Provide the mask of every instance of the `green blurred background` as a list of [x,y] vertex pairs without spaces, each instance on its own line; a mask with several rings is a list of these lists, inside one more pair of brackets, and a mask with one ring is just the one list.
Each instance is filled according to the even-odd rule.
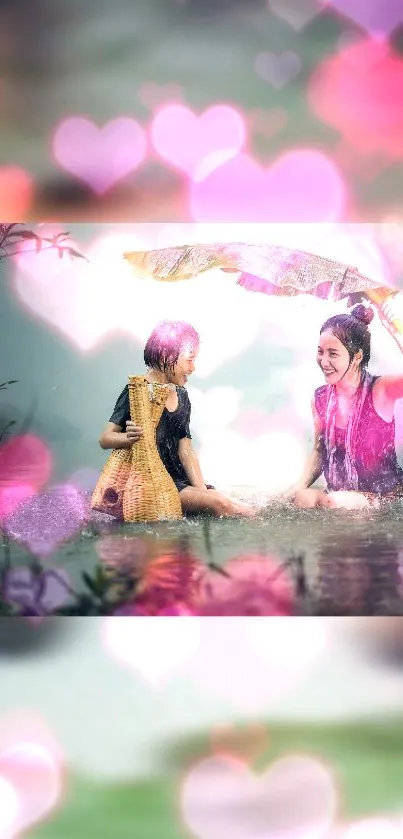
[[[178,804],[181,782],[189,767],[215,752],[225,729],[227,748],[240,755],[259,773],[276,759],[290,754],[307,755],[323,761],[335,775],[339,798],[338,818],[343,821],[389,813],[401,819],[403,806],[402,777],[402,721],[403,685],[401,664],[402,636],[401,618],[372,621],[320,619],[327,641],[315,659],[301,667],[298,679],[275,699],[271,698],[267,683],[280,676],[274,663],[259,659],[247,673],[255,688],[255,707],[237,711],[237,696],[226,687],[227,667],[231,668],[233,689],[242,691],[243,668],[248,652],[248,619],[233,619],[234,638],[242,641],[231,662],[220,661],[223,619],[210,620],[210,656],[216,657],[216,682],[208,688],[197,682],[185,664],[153,688],[131,668],[122,665],[106,652],[102,643],[104,618],[62,618],[39,627],[38,635],[15,628],[21,645],[10,654],[2,620],[0,624],[0,674],[3,686],[0,701],[0,720],[17,709],[37,713],[52,731],[64,754],[66,769],[63,799],[53,816],[27,834],[38,839],[56,839],[78,835],[93,837],[179,837],[187,835],[179,817]],[[391,664],[392,652],[398,656]]]
[[[260,0],[150,0],[146,3],[118,0],[112,6],[107,2],[58,0],[50,5],[44,0],[3,0],[0,7],[1,51],[0,70],[2,78],[0,164],[23,167],[36,182],[35,199],[28,218],[49,218],[121,220],[189,220],[183,198],[184,181],[181,175],[152,157],[140,170],[98,201],[81,182],[68,176],[52,158],[51,143],[56,124],[68,115],[80,114],[100,124],[122,115],[131,115],[147,126],[155,106],[150,104],[147,86],[156,85],[157,105],[171,100],[178,88],[185,104],[199,112],[214,103],[225,102],[238,107],[250,123],[256,110],[267,114],[280,110],[286,113],[285,125],[277,131],[263,131],[256,126],[250,130],[250,148],[260,161],[269,163],[281,153],[300,146],[320,149],[336,157],[341,134],[314,115],[306,100],[307,83],[318,64],[349,42],[366,38],[367,32],[352,20],[317,2],[290,0],[278,5]],[[399,159],[378,167],[382,156],[371,153],[361,155],[347,146],[341,168],[357,209],[351,218],[380,219],[391,211],[401,214],[402,165]],[[268,52],[297,54],[302,68],[287,84],[271,84],[259,77],[254,68],[257,54]],[[402,28],[397,26],[388,39],[397,57],[402,54]],[[351,75],[364,71],[352,64]]]

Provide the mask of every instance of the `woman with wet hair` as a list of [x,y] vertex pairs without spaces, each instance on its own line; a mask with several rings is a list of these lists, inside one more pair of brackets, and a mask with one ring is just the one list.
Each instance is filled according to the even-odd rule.
[[[200,340],[198,333],[190,324],[182,321],[162,321],[155,328],[147,340],[144,351],[144,360],[147,370],[145,377],[148,381],[173,385],[156,431],[156,443],[162,462],[176,485],[184,513],[205,513],[217,516],[250,516],[255,514],[255,510],[247,505],[227,498],[205,482],[196,453],[193,448],[190,427],[191,403],[185,386],[189,377],[194,371]],[[110,419],[99,440],[102,449],[130,448],[142,437],[143,431],[130,416],[129,392],[127,384],[119,396]]]
[[[368,327],[374,316],[373,309],[358,304],[350,314],[341,314],[330,318],[322,325],[317,353],[317,362],[323,373],[326,383],[315,391],[312,404],[315,433],[314,448],[297,483],[287,494],[299,507],[310,508],[316,507],[356,509],[378,504],[380,499],[396,497],[403,492],[403,471],[398,463],[395,446],[395,429],[394,412],[395,402],[403,396],[403,376],[373,376],[367,371],[371,350],[371,335]],[[396,313],[397,298],[390,299],[378,309],[382,322],[392,333],[391,322],[402,313]],[[310,488],[323,472],[327,485],[327,490]],[[403,336],[394,335],[399,347],[403,352]]]

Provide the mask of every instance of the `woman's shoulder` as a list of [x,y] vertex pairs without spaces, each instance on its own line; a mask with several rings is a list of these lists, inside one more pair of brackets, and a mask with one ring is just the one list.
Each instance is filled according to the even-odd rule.
[[314,398],[315,400],[324,398],[327,394],[328,393],[329,385],[325,384],[315,389],[314,394]]
[[318,395],[326,394],[328,390],[329,386],[328,384],[324,384],[315,389],[314,394],[315,396]]
[[319,414],[323,410],[327,400],[329,385],[325,384],[315,389],[313,398],[316,409]]

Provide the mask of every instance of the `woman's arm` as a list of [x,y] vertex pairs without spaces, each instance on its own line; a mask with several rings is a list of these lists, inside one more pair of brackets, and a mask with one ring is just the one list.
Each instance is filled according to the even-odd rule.
[[382,324],[392,336],[402,352],[403,352],[403,333],[402,329],[403,325],[403,292],[390,296],[381,304],[376,307]]
[[201,489],[206,489],[206,485],[203,478],[198,458],[193,448],[191,438],[185,437],[179,440],[178,455],[183,467],[190,482],[191,486]]
[[132,444],[137,442],[143,434],[143,430],[130,420],[130,410],[128,385],[125,385],[116,402],[113,412],[107,425],[99,438],[99,443],[102,449],[126,449],[130,448]]
[[308,488],[319,478],[323,471],[323,461],[321,437],[319,418],[316,410],[314,397],[311,404],[315,433],[315,437],[313,449],[306,461],[302,472],[297,482],[288,490],[284,494],[291,497],[299,491]]
[[292,490],[296,492],[302,489],[309,488],[319,478],[323,471],[323,462],[322,453],[315,447],[307,459],[302,473],[296,484],[293,486]]
[[[397,400],[403,397],[403,375],[397,375],[393,376],[382,376],[378,378],[374,385],[373,392],[374,406],[378,413],[386,420],[390,420],[393,413],[394,405]],[[399,294],[389,297],[382,305],[377,306],[380,319],[384,327],[387,329],[398,345],[400,350],[403,352],[403,334],[394,325],[393,321],[403,323],[403,294]]]
[[123,433],[122,427],[114,423],[109,422],[102,433],[99,439],[99,443],[102,449],[126,449],[131,447],[142,435],[143,431],[132,422],[127,422],[127,431]]
[[395,402],[399,399],[403,398],[403,376],[382,376],[374,383],[374,402],[375,408],[381,401],[385,407],[387,402],[393,407]]

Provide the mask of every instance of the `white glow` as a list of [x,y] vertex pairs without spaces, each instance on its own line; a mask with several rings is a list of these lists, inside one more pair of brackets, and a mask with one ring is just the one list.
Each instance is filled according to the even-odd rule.
[[[150,243],[140,239],[136,240],[132,235],[120,235],[105,238],[94,244],[87,254],[89,263],[77,259],[73,261],[64,256],[63,269],[55,281],[44,284],[43,273],[48,272],[49,277],[54,277],[54,254],[47,254],[48,264],[43,263],[41,267],[42,281],[38,281],[36,263],[33,255],[30,273],[17,265],[15,282],[18,294],[26,305],[54,328],[66,336],[81,350],[88,351],[112,330],[116,330],[124,326],[124,313],[138,305],[138,290],[133,283],[128,266],[123,259],[122,254],[128,247],[147,247]],[[110,291],[119,285],[119,294]],[[121,305],[124,298],[126,305]]]
[[159,683],[167,674],[176,669],[185,661],[194,654],[198,647],[200,640],[200,623],[197,618],[182,617],[179,621],[169,618],[155,617],[151,620],[145,617],[112,617],[106,619],[105,626],[104,639],[107,650],[118,659],[139,672],[145,679],[154,684]]
[[252,441],[247,440],[234,431],[228,430],[205,443],[202,441],[199,453],[203,473],[208,481],[220,485],[244,485],[255,486],[274,494],[282,491],[298,479],[303,466],[306,454],[303,446],[290,433],[277,431],[264,434]]
[[196,388],[189,386],[188,389],[189,396],[192,406],[192,431],[201,439],[209,438],[226,429],[235,418],[239,410],[240,401],[242,397],[241,391],[231,387],[222,387],[216,388],[203,392]]
[[[245,619],[212,617],[202,623],[202,643],[197,653],[186,665],[186,671],[193,679],[196,686],[207,694],[229,701],[237,710],[247,714],[266,713],[270,707],[292,693],[300,679],[304,678],[323,656],[327,648],[328,637],[320,623],[320,619],[306,618],[313,623],[307,628],[303,627],[304,618],[278,617]],[[261,631],[261,638],[257,637]]]
[[291,402],[290,410],[301,420],[305,423],[310,430],[310,435],[313,441],[314,429],[311,402],[315,389],[325,384],[324,378],[315,362],[315,357],[303,365],[299,365],[290,372],[289,383],[290,402]]
[[[187,320],[200,332],[202,342],[198,364],[199,375],[206,375],[245,349],[257,334],[261,318],[261,308],[258,312],[253,297],[236,286],[236,275],[223,275],[216,270],[182,283],[158,283],[151,279],[135,278],[131,266],[121,256],[125,250],[152,247],[147,228],[142,239],[126,234],[114,235],[95,243],[88,253],[89,263],[68,263],[56,282],[44,287],[36,284],[35,278],[17,268],[16,285],[18,293],[27,306],[71,340],[80,350],[87,351],[112,332],[124,331],[144,344],[156,324],[162,319]],[[119,287],[119,294],[111,291]]]
[[192,178],[196,183],[203,180],[217,168],[237,155],[239,149],[231,148],[223,149],[212,153],[202,160],[193,173]]
[[30,759],[43,762],[53,767],[55,763],[50,753],[42,746],[35,742],[27,741],[23,741],[13,745],[9,748],[3,754],[4,757],[11,756],[21,757],[27,761]]
[[370,819],[349,826],[342,834],[342,839],[401,839],[402,834],[400,829],[390,821],[382,818]]
[[[115,225],[112,234],[94,242],[86,253],[90,263],[65,257],[60,261],[54,251],[23,258],[16,267],[16,286],[18,294],[28,308],[71,340],[81,350],[88,351],[112,331],[125,330],[143,343],[157,322],[163,318],[186,319],[202,332],[203,346],[200,363],[205,375],[246,348],[256,335],[262,320],[270,316],[275,302],[260,294],[252,294],[236,286],[237,274],[227,275],[220,271],[213,271],[190,280],[176,283],[164,283],[136,278],[131,267],[122,257],[123,251],[150,249],[160,246],[194,242],[234,241],[263,242],[307,250],[352,264],[376,279],[384,277],[385,262],[373,237],[372,226],[308,224],[208,224],[142,225]],[[309,304],[303,316],[309,316]]]
[[[14,795],[5,796],[4,811],[7,815],[7,804],[9,808],[7,817],[10,822],[12,812],[11,828],[11,833],[3,829],[3,804],[2,795],[3,789],[0,785],[0,839],[8,839],[40,820],[47,813],[58,803],[61,793],[61,775],[59,766],[53,756],[43,746],[33,741],[22,741],[13,744],[2,752],[1,761],[5,772],[10,772],[16,786],[11,788]],[[0,778],[0,783],[4,780]]]
[[19,811],[19,801],[17,793],[13,786],[0,776],[0,839],[7,839],[13,835],[12,827],[16,821]]
[[280,617],[273,617],[268,620],[264,618],[255,618],[248,628],[248,636],[255,651],[265,662],[269,669],[276,668],[293,670],[296,666],[302,669],[313,661],[324,651],[327,638],[323,621],[313,617],[295,617],[291,620]]
[[260,775],[252,773],[247,765],[233,757],[221,755],[202,760],[188,772],[182,788],[181,807],[185,823],[192,833],[204,839],[279,839],[318,839],[327,835],[336,815],[337,791],[332,776],[325,766],[308,756],[288,756],[275,762]]

